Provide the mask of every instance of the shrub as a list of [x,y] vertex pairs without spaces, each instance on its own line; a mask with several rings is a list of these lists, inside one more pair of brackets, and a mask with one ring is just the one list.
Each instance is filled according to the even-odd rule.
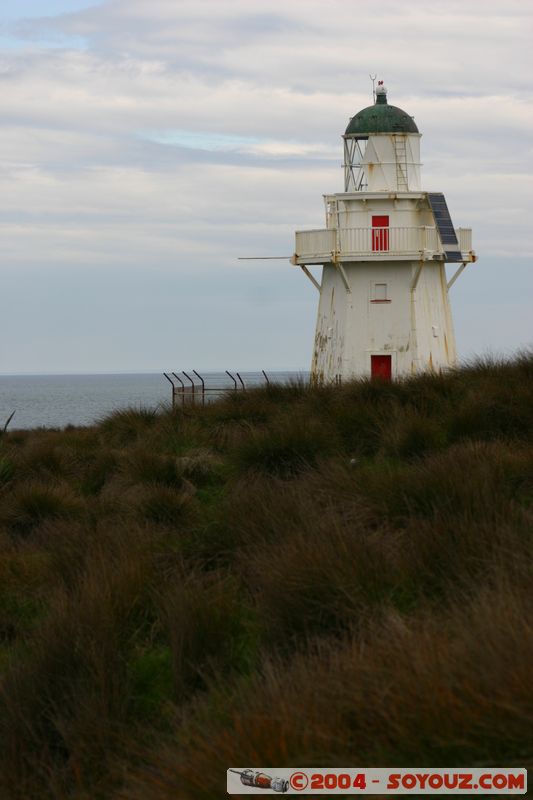
[[381,408],[371,403],[364,401],[351,402],[350,394],[342,392],[332,412],[332,417],[345,451],[353,455],[366,456],[375,454],[379,448],[381,442],[382,414]]
[[250,611],[241,598],[238,585],[233,577],[226,573],[216,572],[206,573],[191,571],[170,590],[159,596],[164,626],[168,634],[172,656],[172,668],[175,698],[182,701],[190,691],[206,688],[212,678],[232,671],[249,672],[255,657],[255,643],[254,628]]
[[[0,755],[0,786],[5,790],[2,796],[39,797],[67,796],[87,784],[95,786],[114,755],[118,732],[126,723],[131,712],[131,699],[127,657],[134,641],[154,624],[147,606],[148,591],[153,572],[153,563],[147,556],[146,546],[133,529],[114,552],[95,544],[75,586],[69,589],[58,587],[49,598],[48,616],[32,633],[22,658],[13,663],[0,682],[0,735],[3,745]],[[43,783],[42,771],[52,776]]]
[[519,584],[513,587],[504,579],[489,590],[480,589],[472,595],[458,597],[455,606],[443,613],[419,614],[406,621],[393,612],[380,622],[370,621],[366,629],[337,643],[326,640],[288,662],[272,659],[247,683],[233,683],[222,701],[210,708],[209,698],[182,722],[181,736],[149,756],[149,763],[128,782],[125,796],[133,800],[170,800],[178,795],[185,800],[197,800],[217,795],[228,764],[254,764],[261,762],[285,767],[300,763],[338,766],[355,758],[363,766],[400,766],[420,762],[427,766],[462,766],[466,763],[489,764],[509,761],[530,763],[529,731],[533,712],[533,692],[529,677],[533,643],[528,624],[532,610],[527,576]]
[[173,694],[173,682],[172,653],[170,647],[165,644],[152,643],[138,646],[129,657],[127,668],[132,710],[142,719],[150,719],[155,714],[162,714],[164,705],[168,703]]
[[531,438],[533,427],[530,410],[533,404],[533,394],[528,386],[524,387],[511,386],[488,393],[479,392],[473,393],[466,397],[452,413],[450,423],[450,433],[453,439],[478,439],[491,440],[500,438]]
[[0,645],[10,643],[30,631],[42,612],[42,604],[35,598],[13,590],[7,590],[3,587],[0,593]]
[[105,436],[107,441],[113,441],[123,445],[134,441],[153,427],[157,419],[157,414],[156,410],[142,407],[136,408],[131,407],[129,408],[121,409],[114,412],[99,422],[99,429]]
[[166,409],[158,413],[153,424],[140,437],[139,444],[152,452],[173,456],[178,456],[186,454],[188,450],[202,446],[207,434],[202,423],[203,407],[195,407],[188,409],[178,407],[174,409]]
[[221,421],[214,424],[210,429],[210,433],[209,442],[219,451],[223,451],[236,449],[245,442],[246,442],[254,428],[247,420],[235,420],[231,419]]
[[186,532],[183,542],[183,550],[191,559],[205,563],[229,564],[241,552],[247,552],[267,542],[275,543],[283,539],[291,530],[298,529],[316,514],[320,515],[322,508],[321,501],[314,498],[305,488],[308,477],[307,471],[290,481],[272,477],[260,472],[251,472],[232,482],[210,491],[209,501],[202,504],[202,514]]
[[65,517],[70,518],[80,517],[84,510],[82,502],[73,493],[69,487],[61,485],[50,485],[34,482],[28,482],[16,486],[8,502],[3,508],[3,518],[15,533],[27,534],[41,523],[48,519]]
[[382,423],[380,433],[381,443],[383,452],[405,459],[412,459],[443,448],[447,442],[447,434],[445,426],[441,420],[432,416],[422,416],[417,412],[402,408],[402,411]]
[[190,492],[177,490],[166,486],[155,486],[146,488],[138,493],[137,504],[137,510],[140,517],[150,522],[167,525],[180,525],[186,518],[186,510],[191,497]]
[[126,410],[93,428],[10,433],[1,438],[1,456],[9,465],[0,492],[0,794],[6,800],[110,797],[151,800],[221,797],[227,764],[350,763],[377,765],[405,764],[528,763],[533,702],[529,677],[532,656],[531,613],[533,474],[530,401],[533,360],[530,353],[512,364],[494,362],[388,384],[360,381],[335,387],[273,386],[232,396],[212,406],[149,412]]
[[531,546],[530,535],[532,520],[530,514],[514,504],[510,507],[502,507],[499,514],[492,514],[490,519],[481,518],[474,527],[470,518],[461,518],[460,514],[451,518],[409,519],[399,538],[398,545],[402,556],[401,567],[405,581],[417,588],[419,598],[424,598],[426,607],[442,607],[444,603],[454,602],[458,592],[464,592],[477,585],[489,583],[494,570],[513,575],[517,563],[529,564],[531,560]]
[[176,458],[175,462],[179,475],[191,480],[195,485],[202,486],[207,485],[214,482],[218,476],[222,461],[210,451],[205,449],[190,450],[187,455]]
[[283,418],[273,423],[269,428],[252,431],[251,436],[233,451],[233,460],[240,471],[255,470],[269,475],[289,478],[306,469],[317,464],[318,460],[332,452],[336,446],[335,436],[330,427],[315,420],[308,420],[296,413],[294,416]]
[[396,398],[400,407],[413,410],[423,415],[440,417],[449,404],[457,401],[457,397],[461,395],[461,389],[459,377],[456,371],[451,370],[446,372],[429,372],[403,379],[397,383],[398,392]]
[[137,447],[129,452],[123,465],[123,469],[127,476],[135,482],[145,484],[159,484],[172,487],[180,487],[183,482],[175,457],[158,454],[146,448]]
[[84,520],[53,517],[42,522],[33,535],[32,539],[48,561],[54,585],[69,589],[73,589],[78,585],[85,568],[88,555],[98,542],[98,537],[93,528],[88,521]]
[[28,446],[23,450],[19,458],[20,467],[26,477],[33,475],[43,480],[50,476],[60,476],[64,474],[66,470],[65,457],[63,449],[56,439],[54,434],[50,435],[45,434],[34,443]]
[[475,525],[483,519],[500,518],[502,509],[507,510],[531,479],[531,455],[528,450],[499,443],[466,442],[452,446],[440,453],[432,454],[414,464],[383,458],[362,462],[353,470],[347,464],[337,461],[320,471],[320,477],[311,478],[318,492],[345,497],[363,508],[371,510],[377,522],[392,521],[402,525],[410,518],[464,519]]
[[92,456],[84,458],[83,464],[80,468],[81,475],[80,488],[82,493],[86,495],[98,495],[104,487],[106,483],[116,470],[118,462],[116,455],[112,452],[103,449]]
[[13,431],[4,433],[2,439],[7,443],[17,448],[21,448],[25,445],[29,438],[31,438],[32,434],[29,430],[14,430]]
[[228,392],[216,403],[209,404],[201,410],[199,417],[213,427],[221,423],[235,422],[254,426],[264,424],[269,420],[271,415],[274,410],[261,389],[253,389],[246,392]]
[[0,487],[8,483],[13,477],[15,471],[14,466],[11,460],[0,453]]
[[367,531],[363,520],[342,526],[341,516],[332,510],[322,516],[309,514],[298,530],[287,530],[285,538],[274,546],[270,544],[246,550],[239,563],[244,577],[255,596],[263,629],[265,645],[275,652],[290,652],[300,640],[319,635],[337,635],[349,627],[356,627],[371,614],[379,615],[386,604],[393,605],[404,576],[399,573],[395,537],[388,531]]

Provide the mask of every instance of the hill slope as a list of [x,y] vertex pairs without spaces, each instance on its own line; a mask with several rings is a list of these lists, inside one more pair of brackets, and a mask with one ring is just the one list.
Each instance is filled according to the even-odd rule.
[[533,357],[524,354],[510,363],[481,362],[445,376],[425,376],[395,384],[360,382],[336,388],[276,386],[226,398],[213,406],[162,412],[132,409],[118,412],[91,428],[7,433],[0,440],[0,797],[8,799],[113,798],[205,800],[224,796],[227,766],[333,765],[388,766],[532,765],[533,663],[532,525],[533,517]]

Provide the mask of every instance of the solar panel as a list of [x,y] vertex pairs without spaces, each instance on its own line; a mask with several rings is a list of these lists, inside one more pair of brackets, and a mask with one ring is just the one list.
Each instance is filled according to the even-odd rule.
[[463,261],[454,227],[451,218],[443,193],[428,193],[428,200],[431,207],[441,242],[443,246],[446,261],[456,262]]

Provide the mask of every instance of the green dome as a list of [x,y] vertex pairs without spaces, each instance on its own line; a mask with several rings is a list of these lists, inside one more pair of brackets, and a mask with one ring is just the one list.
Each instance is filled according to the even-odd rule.
[[379,133],[420,133],[412,117],[400,108],[387,104],[386,92],[382,89],[376,96],[376,103],[362,110],[352,117],[344,135],[365,138],[370,134]]

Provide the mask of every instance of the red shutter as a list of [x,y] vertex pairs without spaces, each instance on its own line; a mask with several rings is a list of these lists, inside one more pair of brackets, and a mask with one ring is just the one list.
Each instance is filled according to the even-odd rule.
[[389,215],[377,215],[372,217],[372,251],[389,251]]
[[388,355],[371,355],[371,377],[389,381],[392,379],[392,356]]

